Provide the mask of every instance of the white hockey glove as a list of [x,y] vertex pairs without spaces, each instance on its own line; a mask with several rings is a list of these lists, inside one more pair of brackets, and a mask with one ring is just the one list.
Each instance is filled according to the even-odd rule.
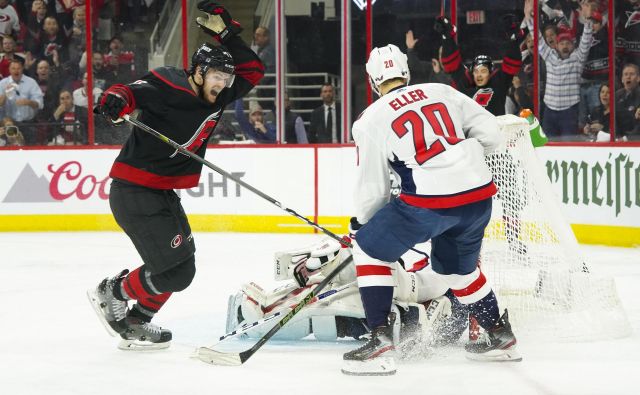
[[309,256],[301,259],[297,261],[293,269],[293,276],[299,286],[303,287],[308,283],[310,275],[311,276],[318,273],[322,268],[335,261],[339,254],[342,247],[339,242],[331,238],[324,238],[321,243],[309,252]]

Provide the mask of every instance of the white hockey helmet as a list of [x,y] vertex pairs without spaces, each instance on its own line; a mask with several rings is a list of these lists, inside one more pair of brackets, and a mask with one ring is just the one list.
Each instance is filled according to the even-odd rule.
[[368,60],[366,64],[366,70],[369,76],[369,81],[373,90],[380,96],[379,86],[386,81],[395,78],[405,78],[408,85],[410,78],[410,73],[406,55],[396,45],[390,44],[380,48],[376,47],[371,52]]

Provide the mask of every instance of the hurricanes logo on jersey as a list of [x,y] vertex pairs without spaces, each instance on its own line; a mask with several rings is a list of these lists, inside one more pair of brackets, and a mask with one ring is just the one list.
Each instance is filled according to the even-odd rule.
[[483,88],[481,89],[480,89],[474,94],[473,99],[479,104],[484,107],[486,107],[490,102],[493,96],[494,92],[491,88]]
[[636,11],[630,12],[631,11],[626,11],[626,15],[628,16],[628,20],[625,24],[625,28],[627,28],[633,25],[638,24],[640,23],[640,11]]
[[[208,116],[205,120],[200,126],[194,135],[190,139],[188,142],[182,145],[185,149],[191,152],[195,152],[199,150],[201,146],[207,142],[210,136],[213,132],[217,124],[218,117],[222,110]],[[175,151],[170,157],[174,157],[179,151]]]

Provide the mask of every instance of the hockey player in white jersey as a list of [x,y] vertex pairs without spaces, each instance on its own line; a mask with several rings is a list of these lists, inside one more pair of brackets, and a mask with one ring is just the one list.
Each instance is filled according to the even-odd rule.
[[[431,264],[461,303],[467,306],[485,332],[483,340],[465,345],[469,358],[483,360],[521,360],[515,349],[516,339],[512,332],[506,311],[501,317],[495,294],[477,266],[483,235],[491,215],[492,197],[496,192],[491,173],[484,159],[485,154],[494,150],[502,142],[496,118],[471,99],[448,86],[440,84],[423,84],[408,86],[410,77],[406,57],[394,44],[372,50],[366,66],[371,85],[380,98],[365,110],[354,124],[352,131],[358,154],[355,193],[355,215],[351,222],[352,229],[357,232],[353,252],[358,284],[368,324],[372,331],[371,338],[365,345],[343,355],[343,373],[357,375],[386,375],[396,373],[395,350],[391,332],[396,318],[391,312],[394,285],[392,273],[393,263],[412,246],[432,239]],[[397,199],[389,200],[388,176],[390,168],[400,177],[401,193]]]

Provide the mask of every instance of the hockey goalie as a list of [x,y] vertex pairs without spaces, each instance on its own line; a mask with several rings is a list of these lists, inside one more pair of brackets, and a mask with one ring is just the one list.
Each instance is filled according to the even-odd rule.
[[[468,326],[468,311],[449,292],[445,283],[435,275],[428,263],[428,254],[420,255],[417,250],[405,255],[404,261],[394,263],[393,276],[396,283],[393,310],[398,318],[394,325],[394,340],[403,359],[412,359],[426,356],[434,345],[448,344],[457,341]],[[300,249],[276,252],[274,262],[274,280],[283,281],[282,285],[269,292],[253,282],[242,285],[240,292],[229,297],[226,328],[228,333],[221,340],[235,336],[258,338],[265,334],[281,316],[292,308],[328,273],[351,255],[351,249],[344,247],[335,239],[325,238],[316,244]],[[364,311],[356,282],[355,266],[350,265],[341,272],[332,283],[275,335],[274,339],[287,340],[298,340],[311,335],[321,341],[334,341],[340,338],[360,339],[368,333]]]

